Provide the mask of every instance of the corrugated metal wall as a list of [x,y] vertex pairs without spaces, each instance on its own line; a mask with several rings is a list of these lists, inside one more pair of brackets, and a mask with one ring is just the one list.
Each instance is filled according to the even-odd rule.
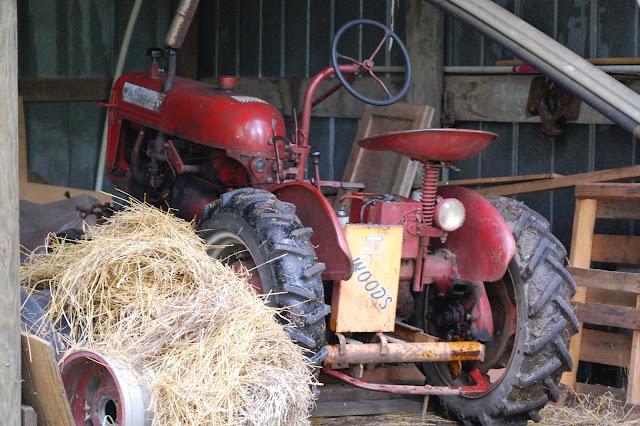
[[[312,77],[330,64],[330,43],[336,31],[351,20],[365,18],[384,23],[393,29],[404,39],[406,1],[378,0],[251,0],[238,2],[234,0],[215,0],[200,3],[201,29],[209,28],[213,29],[208,37],[202,31],[199,40],[199,66],[201,78],[228,75],[243,77],[282,77],[293,78]],[[358,121],[353,119],[315,117],[311,120],[310,143],[313,149],[322,152],[320,169],[323,179],[337,180],[341,178],[356,132]],[[365,29],[360,40],[353,40],[353,51],[340,52],[357,58],[361,52],[372,52],[380,39],[368,36]],[[386,58],[385,66],[396,62],[394,58]]]
[[[452,172],[449,178],[454,179],[547,173],[571,174],[638,164],[637,141],[628,133],[613,125],[568,125],[562,136],[552,139],[543,135],[538,124],[486,122],[458,122],[455,126],[493,131],[501,137],[478,157],[459,163],[460,173]],[[630,0],[494,0],[500,5],[560,42],[583,57],[637,57],[639,48],[638,31],[639,27],[637,2]],[[445,65],[463,65],[467,66],[494,65],[496,60],[515,58],[499,46],[483,38],[471,28],[451,18],[447,18],[446,50]],[[551,192],[525,195],[517,197],[551,220],[554,232],[567,247],[570,243],[574,206],[573,188]],[[618,234],[638,232],[631,221],[608,221],[599,225],[600,231]]]
[[[24,78],[77,78],[108,77],[113,75],[123,35],[134,0],[24,0],[19,2],[19,77]],[[25,113],[27,129],[29,168],[51,184],[81,188],[93,188],[100,141],[104,122],[105,110],[98,107],[97,102],[25,102]],[[133,35],[124,71],[147,69],[148,60],[145,55],[147,47],[161,45],[172,13],[166,0],[146,0]]]
[[[403,38],[406,0],[207,0],[200,3],[200,28],[198,52],[199,77],[234,75],[242,77],[309,77],[329,65],[329,45],[335,31],[348,20],[365,17],[392,25]],[[24,0],[19,3],[20,76],[32,78],[57,77],[96,77],[112,75],[119,48],[133,0]],[[636,141],[614,125],[569,125],[563,135],[553,140],[543,136],[537,124],[488,122],[458,122],[457,127],[484,129],[498,133],[501,137],[479,157],[457,164],[461,171],[451,173],[450,179],[556,172],[567,174],[637,164]],[[26,103],[30,168],[53,184],[92,188],[104,113],[91,102]],[[585,57],[638,56],[638,6],[634,0],[495,0],[500,4]],[[339,179],[356,132],[357,120],[336,118],[313,118],[311,133],[312,147],[323,152],[322,173],[325,179]],[[505,50],[478,35],[472,28],[447,17],[446,44],[446,65],[492,65],[495,60],[512,58]],[[170,0],[146,0],[133,39],[125,71],[147,69],[146,48],[161,44],[172,13]],[[569,241],[573,211],[572,189],[519,197],[552,221],[554,231],[566,245]],[[613,233],[634,232],[632,222],[614,225]]]

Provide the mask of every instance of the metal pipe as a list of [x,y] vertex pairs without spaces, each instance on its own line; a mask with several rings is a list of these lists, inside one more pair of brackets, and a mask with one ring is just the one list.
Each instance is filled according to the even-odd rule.
[[200,0],[182,0],[179,5],[176,11],[168,32],[165,38],[165,44],[175,49],[180,49],[184,41],[188,29],[190,25]]
[[[527,66],[515,65],[517,66],[447,66],[443,67],[445,74],[514,74],[539,73],[537,69]],[[633,74],[640,73],[640,65],[607,65],[605,66],[597,66],[595,67],[606,73]]]
[[603,115],[637,137],[640,137],[640,127],[637,121],[618,109],[615,105],[590,91],[588,87],[585,87],[570,77],[566,75],[544,59],[537,56],[532,52],[524,48],[473,15],[446,0],[427,0],[463,22],[471,25],[483,35],[502,45],[516,56],[523,60],[569,91],[577,96]]
[[438,362],[484,360],[485,348],[481,343],[475,342],[413,342],[411,343],[388,343],[384,345],[374,343],[370,344],[346,345],[342,346],[326,345],[329,354],[325,361],[325,365],[336,364],[399,363],[410,362]]
[[640,109],[636,106],[640,104],[640,96],[616,80],[609,77],[577,54],[521,19],[489,0],[449,0],[469,12],[526,49],[543,58],[562,72],[595,93],[606,99],[620,110],[640,123]]

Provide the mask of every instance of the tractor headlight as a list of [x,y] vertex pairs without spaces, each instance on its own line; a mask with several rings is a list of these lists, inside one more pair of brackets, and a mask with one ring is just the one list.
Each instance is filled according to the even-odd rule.
[[447,232],[451,232],[456,230],[461,227],[465,219],[465,208],[462,202],[454,198],[447,198],[439,202],[436,206],[434,214],[434,218],[439,228]]

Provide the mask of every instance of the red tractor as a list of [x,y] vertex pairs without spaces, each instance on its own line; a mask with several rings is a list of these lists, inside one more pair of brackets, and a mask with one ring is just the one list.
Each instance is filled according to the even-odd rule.
[[[377,135],[359,142],[364,149],[387,150],[411,157],[425,165],[421,201],[395,195],[354,192],[344,198],[350,202],[347,225],[343,224],[321,189],[337,183],[321,181],[316,169],[314,179],[305,180],[310,144],[309,125],[316,89],[323,80],[335,75],[342,86],[363,102],[385,106],[402,98],[410,83],[411,67],[407,51],[397,35],[377,22],[359,19],[338,30],[332,45],[332,65],[315,76],[306,92],[300,122],[289,137],[281,113],[265,101],[235,92],[235,78],[220,77],[219,87],[175,76],[176,53],[188,23],[179,23],[167,38],[167,73],[158,68],[164,51],[152,48],[150,72],[129,73],[116,80],[110,102],[108,144],[106,170],[109,178],[119,189],[161,207],[171,206],[184,219],[196,218],[198,231],[211,247],[210,255],[237,267],[255,268],[251,283],[259,293],[270,294],[266,302],[284,309],[291,337],[309,351],[310,362],[323,366],[326,374],[367,389],[438,396],[444,411],[466,424],[525,424],[528,419],[539,420],[538,411],[550,400],[559,399],[558,383],[562,372],[573,368],[567,348],[570,336],[579,327],[569,303],[576,286],[563,266],[566,253],[544,218],[515,200],[497,197],[486,199],[471,190],[453,187],[435,190],[439,169],[480,153],[497,135],[487,132],[450,129],[431,129]],[[362,364],[416,363],[427,378],[424,386],[369,384],[361,380]],[[392,39],[406,61],[404,86],[394,95],[374,73],[374,58]],[[354,59],[339,54],[340,39],[346,31],[368,24],[380,31],[382,40],[368,59]],[[352,87],[353,80],[367,74],[378,80],[383,93],[381,100],[363,96]],[[352,367],[350,376],[332,366],[347,364]],[[399,311],[410,313],[397,319]]]

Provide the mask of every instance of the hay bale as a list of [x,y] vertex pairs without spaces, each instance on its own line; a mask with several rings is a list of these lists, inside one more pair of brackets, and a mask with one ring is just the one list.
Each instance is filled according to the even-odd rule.
[[154,371],[150,387],[154,424],[308,424],[308,413],[313,403],[311,385],[314,380],[300,347],[294,344],[274,317],[274,311],[266,306],[247,283],[247,274],[239,274],[207,256],[205,243],[194,233],[191,224],[143,203],[131,201],[131,205],[111,218],[105,225],[85,228],[87,239],[76,244],[54,239],[49,243],[49,254],[33,254],[21,269],[21,284],[32,289],[48,289],[52,293],[48,314],[55,324],[67,323],[71,331],[66,338],[72,349],[92,349],[111,358]]

